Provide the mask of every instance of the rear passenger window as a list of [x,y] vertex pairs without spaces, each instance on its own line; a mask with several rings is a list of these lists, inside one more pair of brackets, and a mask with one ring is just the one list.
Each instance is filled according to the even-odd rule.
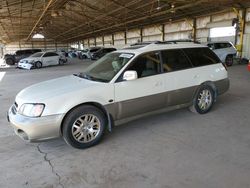
[[168,72],[181,70],[191,68],[192,66],[192,65],[188,59],[186,57],[184,53],[180,50],[165,50],[167,51],[162,51],[163,68],[164,72]]
[[137,72],[138,76],[138,78],[150,76],[154,75],[159,74],[161,69],[161,65],[158,53],[152,52],[141,55],[137,58],[128,69],[129,70],[133,70]]
[[189,49],[183,49],[183,50],[187,55],[191,61],[194,66],[196,67],[208,65],[219,63],[221,63],[220,62],[219,58],[215,55],[213,51],[212,51],[208,48],[193,48]]

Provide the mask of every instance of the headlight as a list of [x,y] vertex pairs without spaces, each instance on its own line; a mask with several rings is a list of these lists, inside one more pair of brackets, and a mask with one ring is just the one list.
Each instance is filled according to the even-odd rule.
[[27,61],[27,63],[32,64],[34,63],[34,60],[30,60],[32,61]]
[[31,104],[25,103],[27,104],[23,104],[20,108],[18,112],[19,114],[30,117],[37,117],[41,116],[45,106],[44,104]]

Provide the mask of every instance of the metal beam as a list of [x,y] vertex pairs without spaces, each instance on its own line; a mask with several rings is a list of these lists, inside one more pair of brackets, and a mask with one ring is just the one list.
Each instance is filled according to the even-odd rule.
[[49,8],[52,3],[58,1],[56,0],[49,0],[48,4],[47,4],[39,18],[36,22],[30,33],[26,39],[26,40],[30,40],[29,39],[33,33],[39,23],[45,14],[46,12]]

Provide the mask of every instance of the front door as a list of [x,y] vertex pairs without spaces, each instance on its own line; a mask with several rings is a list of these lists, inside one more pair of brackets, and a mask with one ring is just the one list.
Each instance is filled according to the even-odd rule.
[[121,80],[115,83],[115,102],[117,105],[117,111],[115,119],[121,119],[159,109],[164,107],[165,102],[166,98],[164,94],[164,82],[162,79],[162,75],[160,74],[161,70],[161,65],[159,56],[159,52],[152,52],[141,55],[135,61],[130,64],[127,70],[135,70],[138,75],[138,79],[130,81],[125,81]]

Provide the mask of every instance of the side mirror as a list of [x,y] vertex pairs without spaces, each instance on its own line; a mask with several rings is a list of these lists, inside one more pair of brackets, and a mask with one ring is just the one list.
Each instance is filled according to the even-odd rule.
[[124,80],[128,81],[135,80],[139,77],[138,76],[136,71],[126,71],[123,75],[123,80]]

